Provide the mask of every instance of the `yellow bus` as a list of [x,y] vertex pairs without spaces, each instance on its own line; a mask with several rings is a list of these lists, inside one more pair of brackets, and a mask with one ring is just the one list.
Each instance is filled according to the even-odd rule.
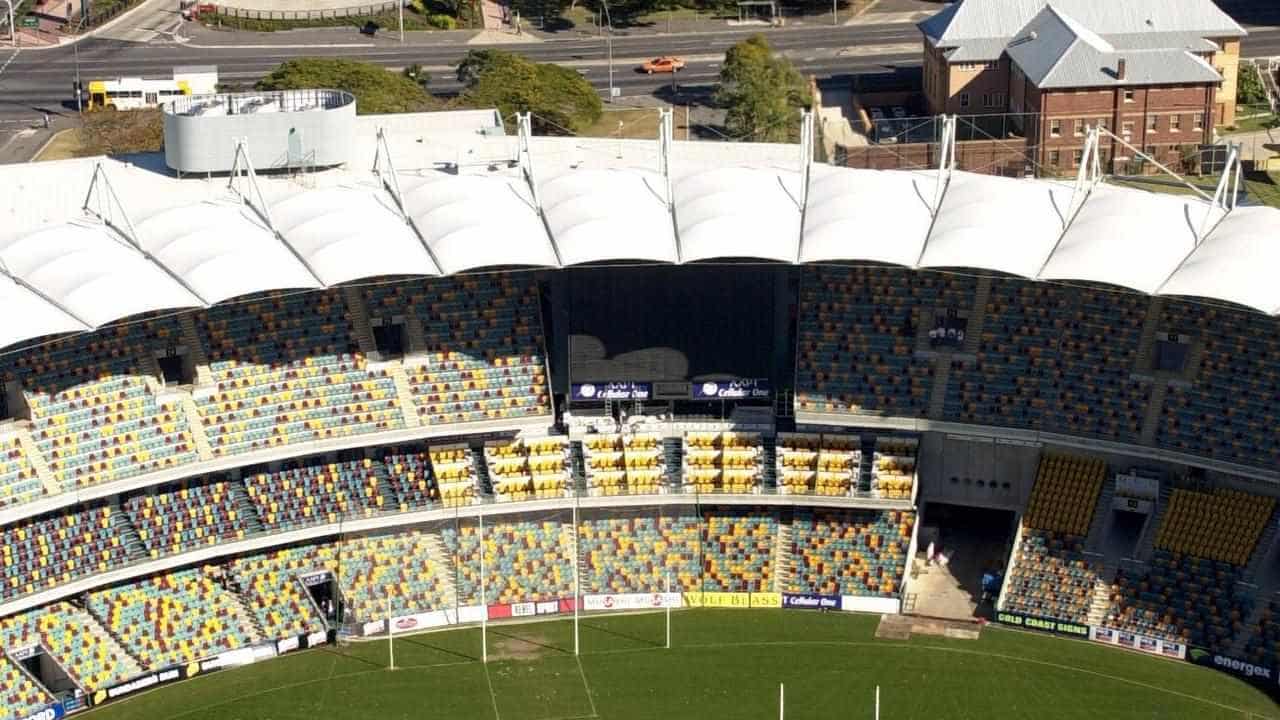
[[88,98],[86,110],[132,110],[157,107],[178,96],[215,93],[217,84],[217,71],[215,67],[181,67],[174,69],[172,78],[154,79],[135,77],[125,77],[112,80],[95,80],[88,83]]

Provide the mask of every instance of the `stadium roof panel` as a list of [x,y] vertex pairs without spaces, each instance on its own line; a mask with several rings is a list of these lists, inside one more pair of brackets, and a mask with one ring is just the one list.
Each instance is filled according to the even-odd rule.
[[[50,301],[87,324],[96,327],[125,317],[156,310],[204,306],[203,302],[157,264],[148,259],[106,225],[94,221],[76,220],[0,241],[0,258],[8,273],[29,285]],[[35,337],[49,334],[49,329],[29,335]]]
[[150,254],[181,278],[206,302],[215,303],[231,298],[269,290],[292,288],[319,288],[319,283],[266,226],[257,219],[247,207],[237,202],[204,202],[164,210],[136,223],[139,244]]
[[1159,289],[1159,294],[1217,298],[1272,314],[1280,313],[1280,285],[1276,281],[1275,267],[1280,267],[1280,245],[1277,241],[1277,230],[1280,226],[1280,209],[1265,207],[1239,207],[1227,215],[1198,247],[1192,251]]
[[1071,200],[1072,188],[1051,181],[1031,182],[1025,180],[955,171],[948,183],[919,263],[920,267],[965,267],[984,268],[1026,277],[1035,277],[1062,233]]
[[931,205],[934,201],[937,179],[937,171],[885,173],[881,171],[815,166],[812,170],[805,214],[801,261],[867,260],[912,267],[919,258],[932,221]]
[[799,240],[801,208],[801,178],[798,172],[783,169],[728,166],[692,171],[672,183],[683,262],[738,257],[795,262]]
[[415,176],[411,175],[398,178],[407,211],[431,248],[444,273],[455,273],[483,267],[510,266],[558,266],[557,260],[531,192],[522,178],[496,172],[488,174],[455,174],[443,171],[421,171]]
[[1193,197],[1151,193],[1128,188],[1099,185],[1089,194],[1039,275],[1043,279],[1081,279],[1127,287],[1149,294],[1154,293],[1177,265],[1196,245],[1197,233],[1211,207]]
[[666,180],[662,175],[648,170],[622,168],[609,170],[584,169],[570,170],[540,183],[539,196],[548,225],[559,249],[563,263],[569,265],[615,259],[629,259],[673,263],[677,261],[674,227],[668,203]]
[[329,286],[364,278],[398,274],[419,275],[440,275],[439,271],[420,239],[394,204],[394,200],[376,187],[364,185],[351,185],[302,191],[272,204],[270,210],[272,221],[285,240],[324,284]]
[[3,320],[0,324],[0,349],[31,339],[55,334],[91,330],[88,326],[74,318],[7,275],[0,274],[0,307],[4,308]]

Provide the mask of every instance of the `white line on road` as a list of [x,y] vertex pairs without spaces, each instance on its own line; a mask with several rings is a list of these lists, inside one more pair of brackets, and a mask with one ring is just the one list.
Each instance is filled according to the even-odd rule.
[[16,48],[0,67],[0,75],[2,75],[7,68],[14,60],[19,54],[22,48]]

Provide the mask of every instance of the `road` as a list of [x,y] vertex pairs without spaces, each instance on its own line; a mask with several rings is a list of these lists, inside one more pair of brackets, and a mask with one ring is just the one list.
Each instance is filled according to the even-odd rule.
[[[349,56],[396,68],[419,62],[431,72],[431,91],[446,94],[459,90],[450,68],[467,50],[483,46],[457,43],[403,46],[388,36],[371,41],[351,31],[334,31],[331,46],[289,46],[285,35],[271,45],[243,46],[200,45],[200,38],[190,44],[154,43],[147,44],[91,38],[78,44],[79,69],[84,80],[131,75],[166,75],[177,65],[216,64],[223,80],[251,83],[285,60],[302,56]],[[802,72],[824,78],[920,65],[920,34],[912,23],[834,27],[812,25],[768,30],[771,45],[788,55]],[[613,83],[625,97],[667,92],[672,78],[639,74],[634,69],[645,58],[666,54],[682,55],[689,61],[687,69],[675,78],[683,85],[713,84],[725,49],[760,28],[726,29],[695,34],[640,34],[615,37]],[[75,73],[77,50],[0,51],[0,119],[66,112]],[[580,70],[602,92],[609,86],[606,44],[602,37],[580,37],[525,44],[504,44],[499,47],[521,53],[536,61],[555,62]],[[1245,57],[1280,55],[1280,27],[1254,27],[1244,42]]]

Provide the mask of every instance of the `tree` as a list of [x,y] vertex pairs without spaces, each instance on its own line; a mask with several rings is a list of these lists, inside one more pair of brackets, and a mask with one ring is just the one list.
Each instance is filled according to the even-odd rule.
[[520,111],[533,113],[532,123],[539,132],[550,134],[576,134],[597,121],[603,113],[603,105],[597,92],[589,82],[575,71],[558,65],[533,63],[524,57],[500,50],[471,50],[457,66],[457,78],[467,86],[459,99],[459,105],[470,107],[496,107],[505,118]]
[[812,106],[812,98],[808,83],[787,59],[774,55],[766,39],[757,34],[731,47],[726,54],[716,94],[717,101],[726,108],[726,127],[730,135],[746,141],[765,142],[784,142],[798,140],[800,110]]
[[1261,79],[1255,66],[1250,63],[1240,63],[1237,73],[1237,92],[1236,99],[1238,103],[1248,105],[1257,105],[1266,103],[1266,96]]
[[351,93],[356,99],[357,112],[362,114],[417,112],[438,109],[438,103],[425,91],[424,86],[404,75],[387,70],[375,64],[338,58],[300,58],[283,63],[255,85],[258,90],[278,90],[320,88],[340,89]]

